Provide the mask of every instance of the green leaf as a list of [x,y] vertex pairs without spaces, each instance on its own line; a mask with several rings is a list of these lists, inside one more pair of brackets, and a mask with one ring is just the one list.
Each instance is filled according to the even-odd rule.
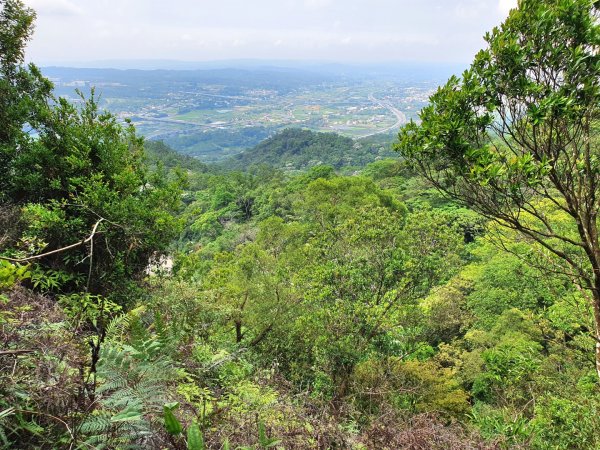
[[140,420],[143,414],[139,410],[134,407],[129,407],[115,415],[111,417],[111,422],[126,422]]
[[172,435],[176,435],[180,434],[183,430],[183,428],[181,424],[178,420],[174,415],[171,408],[164,404],[164,417],[165,427],[168,433]]
[[204,442],[202,433],[197,423],[193,422],[188,428],[187,433],[187,450],[205,450]]
[[266,446],[268,443],[268,438],[266,432],[266,428],[263,422],[261,420],[258,425],[259,441],[262,446]]
[[266,432],[266,428],[262,420],[258,425],[259,437],[259,441],[260,445],[264,448],[271,448],[281,443],[281,440],[274,438],[269,438]]
[[14,413],[14,408],[9,408],[2,411],[0,411],[0,418],[3,418],[8,416]]
[[179,406],[179,402],[169,402],[171,403],[166,403],[165,402],[164,407],[167,408],[172,411],[178,408]]

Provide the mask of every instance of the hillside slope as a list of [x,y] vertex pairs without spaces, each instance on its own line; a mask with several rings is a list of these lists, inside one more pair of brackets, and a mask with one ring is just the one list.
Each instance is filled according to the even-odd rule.
[[304,170],[317,165],[330,165],[337,169],[344,167],[363,167],[370,162],[393,155],[389,143],[389,137],[375,137],[359,141],[334,133],[315,132],[302,129],[285,129],[260,143],[256,146],[228,160],[226,164],[228,168],[243,169],[256,165],[266,165],[287,170]]

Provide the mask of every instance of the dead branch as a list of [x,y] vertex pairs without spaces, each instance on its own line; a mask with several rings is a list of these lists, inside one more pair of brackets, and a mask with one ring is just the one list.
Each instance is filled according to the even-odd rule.
[[18,355],[27,354],[35,352],[35,350],[31,349],[23,349],[21,350],[10,350],[0,351],[0,357],[3,356],[14,356]]
[[30,261],[42,258],[47,256],[65,251],[82,245],[92,241],[97,232],[98,226],[106,219],[100,218],[95,224],[90,235],[83,240],[73,244],[41,254],[32,256],[25,258],[13,258],[2,256],[0,256],[0,260],[5,260],[10,262],[21,263]]

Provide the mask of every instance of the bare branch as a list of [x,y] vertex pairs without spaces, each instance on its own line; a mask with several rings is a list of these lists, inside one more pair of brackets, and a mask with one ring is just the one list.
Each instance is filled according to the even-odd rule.
[[25,258],[13,258],[2,256],[0,256],[0,260],[5,260],[11,262],[22,263],[27,262],[38,259],[43,258],[50,255],[60,253],[82,245],[92,241],[94,237],[97,233],[97,229],[101,222],[105,220],[104,218],[100,218],[95,224],[90,235],[83,240],[73,244],[57,249],[44,253],[32,256]]

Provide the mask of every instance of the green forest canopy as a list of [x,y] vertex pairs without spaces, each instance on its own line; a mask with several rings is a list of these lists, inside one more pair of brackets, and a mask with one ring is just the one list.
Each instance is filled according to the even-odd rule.
[[333,133],[324,133],[301,129],[290,128],[282,131],[266,139],[254,147],[243,152],[224,163],[225,167],[241,170],[254,166],[263,164],[290,171],[297,170],[306,170],[317,165],[329,165],[336,169],[347,168],[359,168],[378,159],[394,157],[388,136],[382,139],[374,138],[356,140]]
[[[307,155],[285,151],[286,139],[280,135],[265,143],[266,154],[278,156],[276,167],[230,171],[180,156],[161,143],[143,143],[133,128],[97,108],[93,93],[76,106],[53,96],[52,86],[33,65],[23,65],[23,52],[35,15],[18,0],[0,0],[0,162],[4,175],[0,188],[0,448],[246,448],[453,449],[476,448],[599,449],[599,384],[593,354],[597,333],[590,293],[548,247],[573,254],[567,244],[581,237],[552,180],[565,179],[565,159],[537,159],[533,149],[510,137],[488,134],[504,105],[523,90],[534,89],[544,114],[532,106],[505,126],[554,141],[543,148],[559,150],[554,132],[579,130],[586,137],[581,169],[568,178],[584,187],[595,181],[597,66],[597,9],[583,0],[525,0],[489,38],[490,49],[478,55],[474,67],[435,94],[420,123],[410,125],[401,133],[398,147],[412,165],[396,158],[356,163],[358,173],[345,177],[333,166],[308,164],[316,153],[343,155],[345,142],[319,145],[338,138],[294,131]],[[541,32],[570,33],[553,35],[542,62],[561,56],[569,69],[569,102],[518,77],[523,66],[527,75],[539,61],[535,45],[545,45]],[[502,205],[502,217],[490,214],[489,205]],[[548,120],[563,124],[558,131],[545,129]],[[515,210],[522,226],[507,227]],[[509,73],[494,71],[507,67],[506,60],[518,65]],[[589,127],[569,127],[583,116]],[[353,144],[345,149],[349,159],[357,149]]]

